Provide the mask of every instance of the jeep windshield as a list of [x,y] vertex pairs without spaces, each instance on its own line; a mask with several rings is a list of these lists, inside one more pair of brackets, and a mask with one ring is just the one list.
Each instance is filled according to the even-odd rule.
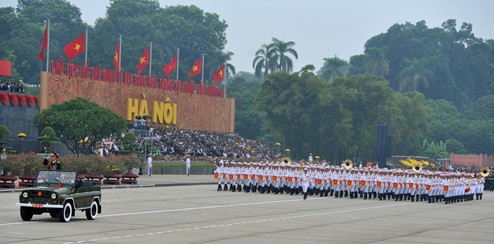
[[39,171],[37,176],[36,181],[37,186],[58,186],[60,183],[65,186],[69,186],[73,187],[75,186],[76,178],[76,172],[68,171]]

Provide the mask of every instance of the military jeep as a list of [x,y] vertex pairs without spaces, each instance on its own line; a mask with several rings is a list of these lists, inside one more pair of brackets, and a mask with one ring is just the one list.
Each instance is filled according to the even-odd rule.
[[101,211],[101,187],[92,183],[92,181],[80,180],[77,179],[77,173],[72,171],[47,171],[39,171],[35,180],[33,188],[29,188],[21,192],[17,206],[20,206],[20,215],[23,221],[30,221],[34,215],[40,215],[43,213],[49,213],[52,218],[57,218],[62,222],[68,222],[75,213],[76,210],[84,211],[88,220],[94,220]]

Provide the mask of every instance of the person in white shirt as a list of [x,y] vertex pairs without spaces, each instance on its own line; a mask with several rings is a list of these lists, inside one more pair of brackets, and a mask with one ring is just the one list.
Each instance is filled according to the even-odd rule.
[[152,157],[152,153],[150,153],[148,154],[147,163],[147,175],[150,176],[151,176],[152,172],[152,161],[153,161]]
[[186,161],[186,175],[188,176],[190,175],[191,165],[191,161],[189,156],[187,156]]

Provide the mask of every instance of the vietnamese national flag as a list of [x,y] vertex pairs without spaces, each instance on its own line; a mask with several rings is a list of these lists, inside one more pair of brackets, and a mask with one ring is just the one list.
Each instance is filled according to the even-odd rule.
[[188,75],[188,77],[194,77],[200,74],[201,73],[202,65],[202,58],[199,58],[193,65]]
[[224,71],[225,65],[223,64],[217,71],[213,76],[213,79],[215,83],[220,83],[224,78]]
[[85,45],[85,35],[83,32],[83,34],[73,41],[65,46],[64,49],[63,49],[68,59],[71,60],[73,59],[80,54],[84,53]]
[[48,25],[45,26],[45,27],[43,39],[41,48],[39,56],[39,61],[41,61],[45,58],[45,54],[44,50],[47,49],[48,43]]
[[175,54],[174,56],[170,62],[165,66],[163,68],[163,72],[167,75],[168,79],[170,79],[170,75],[171,71],[172,71],[177,69],[177,57]]
[[145,68],[149,62],[149,46],[144,52],[140,58],[137,68],[137,73],[138,73],[144,69],[146,69]]
[[120,54],[120,45],[118,41],[116,44],[116,47],[113,60],[113,64],[116,70],[120,69],[119,68]]

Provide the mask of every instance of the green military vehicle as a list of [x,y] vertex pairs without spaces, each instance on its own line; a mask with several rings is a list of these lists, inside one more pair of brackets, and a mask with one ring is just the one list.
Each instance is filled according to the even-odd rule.
[[35,180],[33,188],[29,188],[22,191],[19,197],[19,203],[16,204],[20,207],[20,213],[22,220],[27,221],[31,220],[34,215],[40,215],[43,213],[49,213],[52,218],[57,218],[62,222],[68,222],[75,213],[76,210],[84,211],[88,220],[94,220],[101,211],[101,187],[92,183],[92,181],[78,180],[76,172],[70,171],[47,171],[39,171]]

